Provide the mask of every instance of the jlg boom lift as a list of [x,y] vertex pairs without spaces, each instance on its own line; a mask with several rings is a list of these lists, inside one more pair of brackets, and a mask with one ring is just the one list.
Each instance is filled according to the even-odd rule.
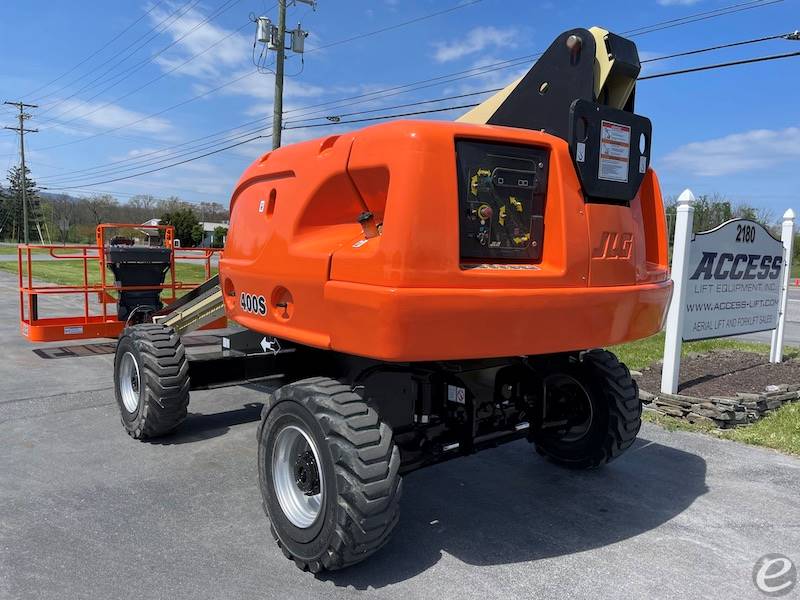
[[[123,425],[132,437],[143,440],[171,433],[186,416],[190,389],[271,377],[277,388],[266,396],[258,437],[258,472],[264,507],[279,548],[303,570],[339,569],[362,560],[384,545],[398,520],[402,472],[524,437],[546,458],[571,468],[594,468],[609,462],[631,446],[640,427],[641,409],[637,387],[626,367],[601,347],[645,337],[660,331],[670,295],[664,210],[656,174],[650,168],[651,124],[633,111],[635,84],[640,68],[635,44],[602,29],[570,30],[559,36],[526,75],[454,122],[397,121],[289,146],[263,155],[248,168],[232,192],[230,229],[217,278],[152,317],[152,322],[126,328],[117,345],[114,380]],[[180,337],[224,306],[224,313],[245,330],[224,338],[218,357],[197,362],[185,352]]]

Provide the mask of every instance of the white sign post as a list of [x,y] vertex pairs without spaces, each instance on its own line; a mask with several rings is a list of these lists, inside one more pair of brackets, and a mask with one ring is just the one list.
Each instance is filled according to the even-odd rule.
[[683,330],[684,310],[686,291],[685,283],[687,279],[686,272],[688,263],[687,259],[693,224],[694,203],[695,198],[691,190],[687,189],[680,194],[677,204],[672,263],[673,296],[668,310],[661,387],[661,392],[673,394],[677,392],[681,353],[681,335]]
[[777,363],[781,363],[783,356],[783,342],[788,298],[788,294],[790,274],[793,257],[794,225],[795,214],[792,209],[788,209],[783,215],[782,234],[781,238],[784,251],[784,270],[781,285],[780,314],[777,328],[773,331],[771,341],[770,362]]
[[692,235],[693,195],[687,190],[681,194],[678,203],[672,263],[673,295],[668,314],[661,388],[662,393],[675,394],[678,388],[681,346],[683,341],[719,338],[755,332],[773,330],[773,360],[777,356],[775,348],[782,336],[785,310],[778,310],[786,298],[782,294],[782,284],[788,286],[793,221],[784,222],[783,244],[759,223],[745,219],[733,219],[711,230]]

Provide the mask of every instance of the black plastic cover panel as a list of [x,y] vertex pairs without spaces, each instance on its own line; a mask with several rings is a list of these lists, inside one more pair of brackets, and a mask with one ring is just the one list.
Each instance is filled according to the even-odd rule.
[[602,202],[613,201],[623,203],[630,202],[636,195],[650,163],[652,128],[650,120],[630,112],[616,109],[584,100],[575,100],[571,106],[569,141],[571,154],[587,201]]
[[106,259],[108,263],[131,264],[129,263],[169,264],[171,252],[170,248],[139,246],[111,246],[106,248]]
[[461,259],[475,259],[491,262],[538,262],[541,258],[544,230],[544,210],[547,187],[548,150],[536,147],[458,140],[456,144],[459,202],[460,249]]

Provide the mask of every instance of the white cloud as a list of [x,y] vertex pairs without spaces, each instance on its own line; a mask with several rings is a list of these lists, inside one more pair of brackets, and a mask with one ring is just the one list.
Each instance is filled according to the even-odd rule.
[[[248,96],[269,102],[270,113],[274,94],[274,86],[272,78],[253,71],[252,76],[246,77],[225,88],[224,92],[228,94],[235,94]],[[284,84],[284,103],[287,104],[287,100],[299,98],[318,98],[332,90],[298,79],[286,78]],[[238,76],[245,74],[241,72]]]
[[765,169],[800,158],[800,127],[789,127],[781,130],[760,129],[726,136],[706,141],[689,143],[668,154],[663,160],[664,165],[673,170],[686,172],[692,175],[713,177]]
[[490,47],[494,47],[502,49],[513,48],[516,44],[517,30],[513,28],[506,28],[502,29],[491,26],[475,27],[457,41],[449,42],[439,42],[434,44],[435,49],[434,58],[439,63],[449,62],[480,51]]
[[[100,102],[88,102],[76,99],[68,99],[56,103],[53,115],[56,119],[64,118],[102,129],[108,129],[123,126],[128,130],[153,134],[166,132],[172,127],[168,120],[156,117],[145,118],[145,114],[127,109],[115,104],[107,104]],[[59,123],[53,123],[49,128],[61,130],[68,133],[69,127],[59,127]]]
[[[209,23],[203,23],[208,16],[194,9],[187,11],[181,18],[170,20],[169,15],[175,7],[169,6],[164,9],[152,11],[149,16],[154,26],[166,19],[168,24],[160,31],[164,34],[170,36],[176,44],[166,54],[156,57],[154,61],[166,71],[181,66],[175,71],[176,75],[210,78],[218,77],[233,67],[243,64],[245,57],[249,58],[252,50],[253,37]],[[185,61],[194,55],[198,55],[189,62],[182,66]],[[253,28],[245,30],[251,33]]]

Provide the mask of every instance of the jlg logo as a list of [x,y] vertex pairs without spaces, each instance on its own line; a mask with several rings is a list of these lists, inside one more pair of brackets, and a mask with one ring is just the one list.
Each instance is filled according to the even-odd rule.
[[633,241],[633,235],[629,233],[606,232],[602,233],[599,245],[593,249],[592,258],[603,259],[626,259],[630,258]]

